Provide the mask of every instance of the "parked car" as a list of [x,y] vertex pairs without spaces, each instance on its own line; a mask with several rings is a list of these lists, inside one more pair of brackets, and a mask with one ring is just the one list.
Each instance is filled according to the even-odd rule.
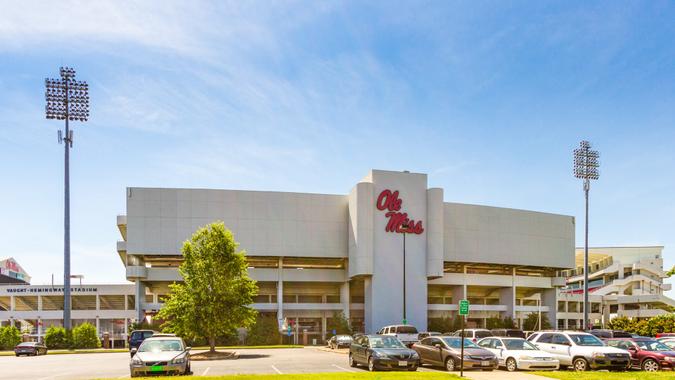
[[606,346],[602,341],[593,335],[588,333],[572,331],[559,331],[557,332],[539,332],[533,335],[529,341],[533,343],[540,349],[550,353],[559,360],[561,367],[573,366],[574,370],[579,371],[585,371],[591,369],[626,370],[630,364],[630,355],[624,350]]
[[47,355],[47,348],[44,344],[36,342],[22,342],[15,346],[14,350],[16,357],[23,355],[29,356]]
[[675,333],[657,333],[656,336],[656,338],[674,338],[675,340]]
[[531,343],[522,338],[512,337],[498,337],[493,337],[484,338],[478,342],[478,346],[487,349],[496,355],[499,361],[499,366],[505,367],[507,371],[512,372],[518,370],[557,370],[559,367],[559,360],[552,355],[539,349]]
[[675,369],[675,351],[670,347],[652,338],[634,338],[632,339],[610,339],[606,341],[608,346],[626,350],[630,353],[631,359],[631,366],[635,368],[639,368],[645,371],[657,371],[661,369]]
[[[475,343],[481,339],[487,337],[493,336],[493,334],[490,330],[484,329],[464,329],[464,337],[469,339]],[[456,336],[461,336],[461,330],[457,330],[451,335]]]
[[632,334],[621,330],[598,329],[594,329],[587,332],[603,340],[615,338],[633,338]]
[[417,352],[406,347],[400,340],[393,336],[385,335],[361,335],[354,339],[350,347],[349,358],[349,363],[352,368],[362,364],[367,365],[370,371],[375,371],[381,369],[395,370],[399,369],[411,371],[416,371],[420,364],[419,356]]
[[155,336],[147,338],[142,342],[138,348],[131,348],[132,356],[130,363],[130,373],[132,377],[151,375],[182,375],[191,374],[189,352],[192,347],[186,347],[182,339],[179,337],[169,335],[157,334],[161,336]]
[[[460,369],[461,341],[461,337],[447,336],[434,336],[425,338],[411,347],[420,355],[420,364],[428,364],[436,366],[442,366],[448,371],[454,371]],[[464,369],[479,369],[491,371],[497,368],[498,364],[498,358],[491,352],[478,346],[470,340],[465,338],[464,341]]]
[[418,335],[418,340],[421,340],[427,337],[432,336],[439,336],[443,334],[439,332],[420,332]]
[[675,337],[666,337],[664,338],[657,338],[658,341],[664,344],[674,350],[675,350]]
[[336,335],[332,337],[331,337],[328,342],[328,346],[332,349],[347,348],[351,347],[352,337],[348,335]]
[[131,356],[133,356],[132,349],[134,348],[138,349],[142,342],[146,339],[152,336],[158,332],[151,330],[134,330],[131,334],[128,339],[128,343]]
[[419,341],[418,334],[418,330],[414,326],[406,325],[393,325],[384,327],[377,333],[380,335],[384,335],[395,336],[399,340],[405,345],[409,347],[415,342]]
[[489,331],[494,335],[492,336],[509,337],[526,338],[526,335],[524,331],[517,329],[493,329]]

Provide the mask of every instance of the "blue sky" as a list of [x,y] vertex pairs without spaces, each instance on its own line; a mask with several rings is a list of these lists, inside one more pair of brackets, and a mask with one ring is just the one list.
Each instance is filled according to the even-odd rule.
[[581,183],[572,177],[571,152],[581,139],[589,139],[602,154],[601,179],[591,186],[591,245],[665,245],[667,265],[675,265],[675,179],[673,175],[675,131],[675,4],[667,1],[558,2],[554,1],[380,2],[67,2],[21,2],[5,2],[0,18],[0,158],[3,163],[0,229],[3,233],[2,256],[14,256],[40,284],[62,276],[62,146],[55,141],[59,123],[44,119],[44,77],[56,77],[61,64],[76,67],[78,77],[91,83],[91,121],[76,125],[72,167],[73,273],[84,273],[86,282],[123,282],[125,270],[114,249],[119,236],[114,217],[125,212],[125,186],[194,187],[345,193],[371,168],[428,172],[430,186],[444,187],[446,201],[529,209],[577,216],[577,244],[583,244],[583,197]]

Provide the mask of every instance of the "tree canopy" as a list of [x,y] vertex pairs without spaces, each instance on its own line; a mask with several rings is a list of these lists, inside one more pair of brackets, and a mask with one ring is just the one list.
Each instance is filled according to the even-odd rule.
[[257,313],[250,305],[258,291],[255,283],[248,275],[245,251],[237,251],[238,246],[231,231],[225,227],[224,222],[216,222],[197,230],[188,241],[184,242],[182,249],[184,259],[179,268],[179,272],[183,278],[183,282],[170,285],[170,294],[158,316],[166,321],[162,326],[165,331],[172,332],[190,340],[204,338],[208,340],[211,352],[215,351],[216,338],[231,334],[239,327],[248,327],[255,323]]

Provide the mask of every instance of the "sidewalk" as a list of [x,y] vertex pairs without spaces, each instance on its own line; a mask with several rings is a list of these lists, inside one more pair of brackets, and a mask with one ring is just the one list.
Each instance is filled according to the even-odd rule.
[[[468,379],[477,380],[493,380],[497,379],[502,380],[541,380],[546,379],[550,380],[550,378],[536,375],[534,375],[523,372],[491,371],[493,372],[475,371],[464,371],[464,377]],[[459,372],[453,372],[453,374],[459,376]]]

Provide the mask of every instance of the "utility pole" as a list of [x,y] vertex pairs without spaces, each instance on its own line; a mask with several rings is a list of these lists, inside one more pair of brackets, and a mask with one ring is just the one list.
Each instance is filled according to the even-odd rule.
[[64,328],[71,329],[71,298],[70,275],[70,193],[69,152],[73,144],[73,132],[69,126],[69,121],[87,121],[89,114],[89,106],[88,83],[75,80],[75,70],[67,67],[60,67],[60,79],[45,79],[46,119],[65,120],[65,134],[58,130],[58,143],[64,143],[64,299],[63,312]]
[[597,180],[599,177],[599,152],[591,149],[591,144],[585,140],[580,142],[580,147],[574,150],[574,175],[576,178],[583,179],[583,188],[585,196],[585,235],[584,258],[584,299],[583,303],[584,313],[584,318],[582,326],[583,330],[588,330],[589,314],[589,309],[588,264],[588,241],[589,219],[589,200],[590,180]]

